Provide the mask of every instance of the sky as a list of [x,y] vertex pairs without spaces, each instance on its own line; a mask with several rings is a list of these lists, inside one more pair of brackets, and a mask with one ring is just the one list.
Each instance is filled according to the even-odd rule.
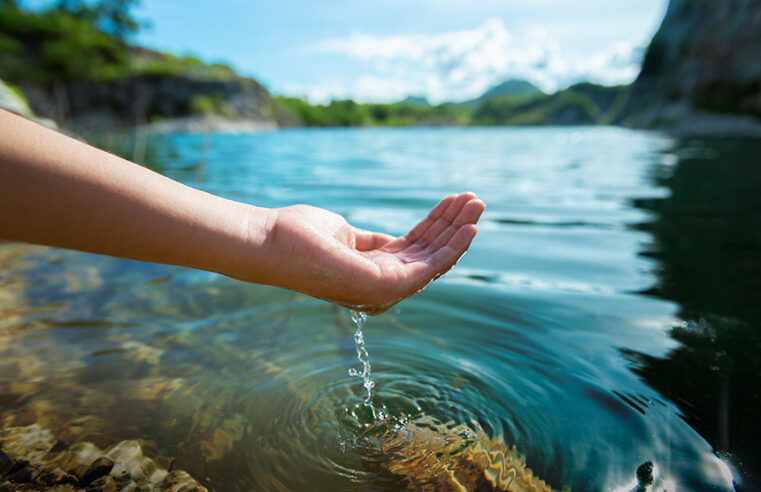
[[134,14],[149,24],[135,37],[138,44],[179,54],[192,54],[208,62],[226,62],[244,75],[255,77],[273,93],[307,98],[313,102],[324,102],[336,97],[368,102],[397,101],[411,95],[427,97],[431,102],[456,101],[477,97],[490,87],[510,78],[525,78],[549,93],[583,79],[606,84],[630,83],[637,75],[643,51],[662,20],[668,0],[208,0],[142,0]]

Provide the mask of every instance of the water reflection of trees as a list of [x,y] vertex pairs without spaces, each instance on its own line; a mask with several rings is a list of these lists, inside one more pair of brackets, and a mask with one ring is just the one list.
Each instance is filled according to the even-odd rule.
[[680,317],[688,322],[671,330],[670,336],[681,343],[663,359],[631,351],[623,351],[634,364],[634,371],[653,387],[680,407],[686,421],[721,453],[729,453],[733,462],[741,469],[748,491],[759,484],[761,421],[761,274],[761,166],[758,157],[761,153],[761,143],[732,141],[680,142],[675,151],[680,160],[670,173],[655,173],[656,184],[669,188],[671,197],[635,200],[635,206],[655,213],[655,221],[638,226],[652,233],[653,242],[643,254],[656,259],[658,284],[645,293],[680,303]]

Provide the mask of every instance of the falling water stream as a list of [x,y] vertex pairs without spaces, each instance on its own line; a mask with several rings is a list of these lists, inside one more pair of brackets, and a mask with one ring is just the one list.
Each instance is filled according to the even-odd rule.
[[363,385],[366,391],[366,395],[364,399],[364,405],[368,407],[372,410],[373,418],[377,418],[372,402],[374,383],[371,377],[371,365],[369,359],[369,355],[366,348],[362,329],[366,321],[367,317],[366,313],[359,311],[352,311],[351,315],[356,327],[356,331],[354,337],[356,345],[357,357],[362,365],[361,372],[354,368],[349,368],[349,375],[359,377],[363,379]]

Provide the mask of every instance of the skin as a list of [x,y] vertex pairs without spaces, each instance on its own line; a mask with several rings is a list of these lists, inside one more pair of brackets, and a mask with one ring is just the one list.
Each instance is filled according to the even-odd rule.
[[41,126],[0,109],[0,238],[72,249],[132,259],[191,267],[220,273],[244,281],[280,287],[304,293],[372,314],[379,314],[405,298],[416,293],[451,268],[466,251],[477,231],[476,224],[486,205],[471,192],[447,196],[410,232],[398,238],[353,227],[337,214],[316,207],[297,205],[276,209],[257,207],[221,198],[184,185],[145,168]]

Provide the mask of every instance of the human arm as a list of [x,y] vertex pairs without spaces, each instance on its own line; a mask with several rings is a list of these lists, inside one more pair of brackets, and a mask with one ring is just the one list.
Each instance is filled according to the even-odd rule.
[[475,223],[485,205],[471,194],[446,197],[433,211],[431,215],[408,234],[399,238],[358,230],[333,213],[304,205],[271,210],[228,200],[184,185],[145,168],[0,110],[0,238],[48,245],[153,262],[179,265],[217,272],[246,281],[287,288],[376,314],[418,291],[453,265],[467,248],[476,231]]

